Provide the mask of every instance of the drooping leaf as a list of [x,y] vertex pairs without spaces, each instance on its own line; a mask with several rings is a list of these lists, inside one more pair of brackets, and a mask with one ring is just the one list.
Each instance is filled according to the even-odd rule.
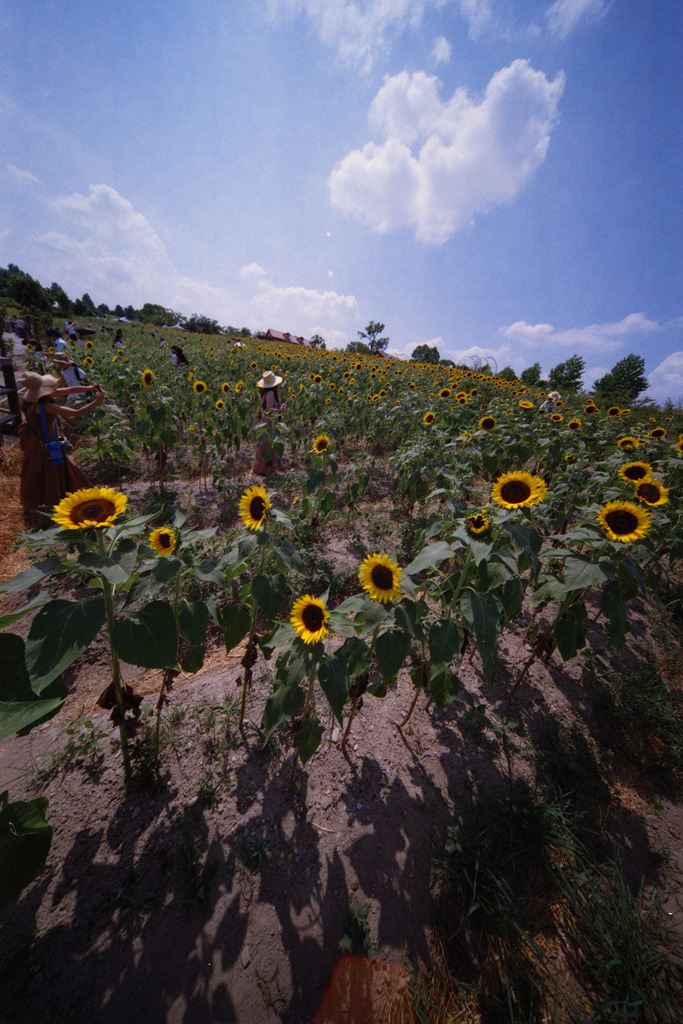
[[617,581],[610,581],[604,588],[601,595],[600,608],[606,618],[607,626],[607,631],[616,649],[621,650],[625,643],[628,626],[626,614],[626,607]]
[[421,641],[424,635],[421,624],[421,614],[426,610],[423,602],[418,603],[404,597],[395,607],[394,612],[394,616],[397,626],[405,633]]
[[36,563],[9,580],[0,584],[0,593],[22,591],[40,582],[45,578],[54,574],[61,564],[61,559],[56,554]]
[[497,641],[499,626],[499,610],[494,594],[482,594],[467,590],[461,596],[461,606],[463,613],[470,624],[474,633],[482,663],[485,668],[493,658],[496,652]]
[[570,660],[575,657],[579,650],[585,647],[586,635],[583,623],[586,617],[586,610],[584,604],[574,604],[569,607],[556,622],[553,630],[559,653],[564,661]]
[[181,668],[183,672],[190,673],[195,673],[203,667],[205,650],[203,645],[192,646],[184,655],[181,661]]
[[348,684],[349,678],[345,659],[338,655],[323,662],[318,668],[318,677],[323,691],[338,722],[342,726],[343,716],[343,710],[348,698],[349,689]]
[[120,620],[114,627],[112,641],[117,654],[125,662],[146,668],[174,668],[177,663],[177,645],[178,641],[175,617],[171,606],[163,601],[153,601],[139,609],[135,616]]
[[203,644],[208,627],[209,617],[209,611],[205,602],[201,601],[189,602],[181,599],[178,608],[178,622],[181,634],[188,645],[192,647],[198,647]]
[[103,597],[96,597],[80,601],[54,600],[42,607],[33,620],[26,644],[26,664],[34,691],[39,693],[47,686],[81,654],[89,647],[105,623],[105,606]]
[[11,905],[25,887],[42,874],[52,842],[52,829],[45,819],[44,814],[48,800],[39,797],[31,801],[6,802],[8,794],[4,793],[0,811],[0,912]]
[[393,680],[404,661],[408,653],[410,645],[410,638],[400,630],[394,629],[385,632],[378,637],[375,647],[376,656],[381,668],[385,683]]
[[284,564],[288,568],[296,572],[301,573],[305,572],[305,564],[303,559],[290,540],[286,539],[279,546],[274,549],[275,554]]
[[43,592],[16,611],[0,615],[0,629],[4,629],[18,621],[28,613],[37,609],[50,601],[52,596],[47,592]]
[[269,620],[274,620],[284,603],[287,593],[285,575],[281,573],[274,576],[258,575],[251,581],[251,593],[259,607]]
[[337,656],[344,659],[347,667],[347,672],[350,679],[355,679],[356,677],[369,669],[371,661],[369,646],[359,638],[355,637],[349,637],[337,651]]
[[432,667],[430,686],[431,694],[437,707],[441,711],[445,710],[457,696],[460,688],[460,681],[458,675],[452,671],[447,665],[437,665]]
[[405,573],[412,576],[417,574],[429,568],[434,568],[440,564],[452,558],[454,554],[454,550],[452,546],[444,541],[437,541],[426,546],[405,568]]
[[264,732],[264,743],[267,743],[274,730],[283,722],[287,721],[296,714],[304,702],[305,696],[304,690],[300,686],[281,683],[267,699],[262,718],[262,725]]
[[457,655],[462,645],[461,634],[457,622],[451,618],[445,621],[433,623],[429,631],[429,648],[431,661],[435,664],[449,665]]
[[228,654],[242,641],[249,631],[251,619],[251,612],[247,605],[241,603],[222,607],[218,613],[218,624],[223,629],[226,649]]
[[324,731],[323,727],[316,715],[312,715],[304,721],[297,732],[295,741],[301,762],[305,765],[319,747]]
[[37,725],[49,719],[59,710],[67,696],[67,690],[60,675],[49,685],[44,688],[40,696],[33,691],[25,663],[25,644],[21,637],[7,633],[0,633],[0,664],[2,668],[0,675],[0,740],[16,733],[24,735]]

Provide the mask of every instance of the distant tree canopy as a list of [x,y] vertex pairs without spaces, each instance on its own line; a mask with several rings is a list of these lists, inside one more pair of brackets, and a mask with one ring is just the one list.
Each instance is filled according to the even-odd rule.
[[[193,314],[189,319],[183,322],[183,325],[187,331],[197,332],[196,333],[213,335],[222,333],[222,329],[216,321],[206,316],[197,314]],[[172,322],[178,323],[177,314],[175,314],[176,319]]]
[[368,345],[361,341],[352,341],[347,344],[345,351],[350,354],[370,354],[370,349]]
[[324,338],[319,334],[317,333],[312,336],[311,341],[315,344],[318,349],[322,350],[326,350],[326,343]]
[[576,353],[564,362],[560,363],[549,372],[549,382],[553,389],[563,393],[577,393],[581,387],[583,373],[585,368],[585,360]]
[[[172,310],[166,308],[161,305],[147,302],[143,305],[142,309],[138,311],[137,317],[142,323],[155,325],[160,327],[171,326],[178,322],[178,315]],[[119,316],[124,315],[122,312]]]
[[420,344],[412,351],[411,360],[434,364],[438,364],[440,360],[440,355],[438,349],[434,346],[429,346],[426,344]]
[[389,341],[389,337],[380,337],[381,333],[385,328],[385,324],[377,322],[370,321],[364,331],[357,331],[359,337],[367,343],[370,354],[379,354],[385,350]]
[[520,376],[521,381],[530,386],[535,386],[540,382],[542,369],[540,362],[536,362],[530,367],[523,370]]
[[516,373],[512,367],[506,366],[496,375],[503,380],[510,381],[514,381],[518,379]]
[[37,281],[11,263],[0,280],[1,294],[9,301],[25,309],[33,309],[46,311],[50,309],[53,301],[50,296]]
[[634,354],[630,354],[615,364],[610,372],[595,382],[594,389],[605,400],[619,399],[631,402],[650,386],[644,373],[645,367],[644,358]]

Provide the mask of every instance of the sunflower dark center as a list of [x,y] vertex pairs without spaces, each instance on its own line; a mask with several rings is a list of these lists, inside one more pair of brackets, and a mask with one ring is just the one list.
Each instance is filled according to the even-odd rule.
[[525,481],[519,480],[513,480],[504,483],[501,489],[501,496],[503,500],[511,504],[518,504],[528,500],[532,492],[530,486]]
[[663,428],[655,428],[651,433],[652,438],[660,438],[664,436],[666,432]]
[[573,430],[574,430],[578,429],[580,425],[579,423],[575,421],[571,421],[569,424],[569,428]]
[[492,417],[486,417],[482,419],[481,426],[483,429],[488,430],[492,429],[495,425],[495,419]]
[[328,445],[326,440],[321,439],[316,442],[316,449],[318,453],[322,453],[327,449]]
[[661,496],[660,490],[656,485],[649,482],[644,482],[638,486],[637,492],[638,496],[647,502],[655,502],[659,500]]
[[371,571],[371,579],[373,584],[378,590],[389,591],[393,589],[394,583],[393,571],[389,567],[379,564],[374,566]]
[[471,516],[470,521],[471,528],[477,530],[481,530],[485,528],[487,524],[487,522],[483,515],[479,515]]
[[309,604],[303,609],[302,616],[302,621],[306,629],[312,633],[318,632],[324,626],[324,612],[322,608],[317,605]]
[[266,503],[262,496],[256,496],[252,497],[249,508],[249,512],[252,519],[259,522],[264,517],[266,510]]
[[171,548],[171,535],[167,533],[161,533],[158,537],[158,541],[161,547],[167,548]]
[[624,471],[624,476],[630,480],[641,480],[648,475],[648,471],[644,467],[635,465],[626,468]]
[[77,506],[72,509],[70,515],[72,522],[77,524],[87,521],[103,522],[116,512],[116,508],[113,503],[104,499],[99,499],[86,502]]
[[632,512],[626,509],[618,509],[607,513],[605,517],[607,524],[613,533],[619,536],[625,536],[630,534],[636,530],[638,526],[638,517]]

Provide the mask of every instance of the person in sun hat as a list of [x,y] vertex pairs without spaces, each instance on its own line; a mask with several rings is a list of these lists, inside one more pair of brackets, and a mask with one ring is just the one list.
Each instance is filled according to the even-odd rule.
[[[83,370],[74,363],[66,352],[56,352],[53,359],[67,387],[79,389],[76,391],[72,391],[71,395],[81,392],[83,383],[86,376]],[[71,406],[72,398],[67,397],[67,404]]]
[[561,396],[559,392],[555,391],[552,391],[548,393],[546,398],[542,404],[541,403],[540,409],[544,411],[553,405],[558,401],[561,401]]
[[[21,388],[18,393],[22,399],[21,408],[24,418],[20,428],[19,439],[23,457],[20,486],[20,498],[27,525],[33,523],[32,510],[44,509],[55,505],[68,493],[91,485],[90,481],[69,455],[64,453],[64,464],[54,464],[43,449],[46,439],[40,411],[42,407],[50,440],[55,438],[55,425],[58,418],[74,422],[100,406],[108,398],[99,385],[60,388],[60,379],[56,375],[27,372],[20,380]],[[95,396],[90,402],[75,408],[58,404],[65,395],[95,391]]]
[[257,475],[267,476],[279,470],[277,455],[272,443],[275,429],[275,420],[278,414],[283,407],[280,400],[279,386],[283,380],[282,376],[277,375],[271,370],[265,370],[256,385],[259,391],[261,410],[260,420],[257,429],[265,437],[256,452],[253,473]]

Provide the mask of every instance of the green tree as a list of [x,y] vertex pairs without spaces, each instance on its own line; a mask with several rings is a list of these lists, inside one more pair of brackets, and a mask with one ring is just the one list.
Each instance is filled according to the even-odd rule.
[[7,298],[11,300],[24,309],[49,310],[52,305],[52,300],[39,283],[28,275],[21,272],[17,274],[11,274],[6,289]]
[[[143,323],[162,327],[174,325],[177,321],[177,316],[175,312],[162,306],[162,305],[148,302],[144,304],[142,308],[139,312],[138,317]],[[127,311],[125,315],[130,317]],[[117,315],[124,315],[123,312]]]
[[576,354],[554,367],[549,374],[549,382],[552,388],[562,393],[575,393],[580,390],[586,361],[580,356]]
[[542,370],[540,362],[536,362],[530,367],[523,370],[520,377],[521,381],[528,385],[533,387],[539,383],[541,379],[541,374]]
[[317,333],[312,336],[311,341],[319,350],[326,350],[326,343],[324,338],[319,334]]
[[345,351],[350,354],[369,354],[370,352],[369,346],[365,343],[361,341],[352,341],[347,344]]
[[440,354],[438,350],[435,346],[429,346],[426,344],[420,344],[412,351],[411,360],[433,364],[438,364],[440,360]]
[[645,367],[645,362],[643,357],[634,354],[630,354],[618,362],[617,362],[610,372],[595,382],[594,389],[605,399],[619,398],[626,401],[632,401],[650,386],[644,373]]
[[381,333],[385,329],[385,325],[382,323],[370,321],[364,331],[357,331],[359,337],[365,341],[371,354],[378,354],[383,352],[386,348],[389,341],[389,337],[380,337]]
[[503,380],[510,381],[514,381],[518,379],[516,373],[512,367],[506,366],[496,375]]

